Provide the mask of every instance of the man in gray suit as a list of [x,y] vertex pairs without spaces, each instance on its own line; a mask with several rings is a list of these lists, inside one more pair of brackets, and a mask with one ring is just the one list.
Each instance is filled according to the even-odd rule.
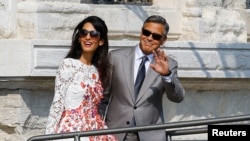
[[[185,91],[178,79],[177,72],[178,65],[176,60],[167,56],[164,50],[159,47],[164,44],[167,39],[167,35],[169,30],[169,26],[165,19],[161,16],[153,15],[146,19],[141,30],[140,39],[140,43],[133,48],[128,48],[110,51],[109,58],[110,56],[110,62],[112,66],[112,81],[110,87],[106,90],[102,104],[108,104],[106,119],[107,124],[109,128],[117,128],[149,125],[165,123],[164,122],[162,100],[163,94],[167,94],[168,99],[174,102],[179,103],[184,99]],[[166,141],[166,133],[164,129],[162,130],[157,130],[128,133],[115,134],[120,141]],[[137,86],[137,75],[143,56],[146,56],[145,69],[146,73],[145,78],[138,93],[136,92]]]

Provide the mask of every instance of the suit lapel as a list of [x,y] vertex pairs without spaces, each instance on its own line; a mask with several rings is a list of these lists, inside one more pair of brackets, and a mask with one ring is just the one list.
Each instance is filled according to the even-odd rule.
[[134,89],[134,68],[135,48],[132,48],[131,51],[130,51],[126,54],[124,56],[123,61],[122,59],[123,65],[124,74],[127,84],[127,86],[129,90],[131,98],[133,101],[134,102],[135,102]]

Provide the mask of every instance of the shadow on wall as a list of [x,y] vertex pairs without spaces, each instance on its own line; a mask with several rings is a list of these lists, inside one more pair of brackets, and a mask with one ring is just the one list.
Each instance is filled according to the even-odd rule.
[[[47,119],[49,112],[50,107],[54,96],[54,90],[41,90],[37,89],[39,90],[22,90],[20,91],[25,105],[26,105],[26,107],[22,107],[21,112],[23,114],[21,118],[23,119],[23,125],[25,129],[31,129],[29,130],[36,129],[45,129],[46,123],[47,123]],[[39,133],[42,134],[43,134],[43,132]]]
[[[244,78],[248,76],[249,76],[250,62],[245,60],[250,57],[249,51],[250,53],[250,48],[249,44],[239,43],[217,43],[215,47],[211,47],[211,49],[209,46],[203,47],[195,47],[195,44],[191,42],[188,43],[193,54],[192,59],[189,60],[194,60],[197,62],[192,64],[196,65],[193,69],[190,65],[188,69],[199,70],[205,73],[205,77],[207,78],[211,78],[215,77],[220,78],[220,77],[225,78]],[[219,71],[222,75],[220,76],[216,76]]]

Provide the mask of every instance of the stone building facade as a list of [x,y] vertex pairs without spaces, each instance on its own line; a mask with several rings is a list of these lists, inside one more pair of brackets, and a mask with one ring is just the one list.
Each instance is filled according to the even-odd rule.
[[[146,17],[153,14],[161,15],[166,18],[170,26],[170,32],[165,47],[168,54],[176,59],[179,63],[179,76],[182,83],[186,90],[186,99],[180,104],[172,103],[166,99],[164,101],[165,109],[165,121],[170,122],[183,121],[249,114],[250,98],[250,18],[250,0],[151,0],[152,5],[131,4],[94,4],[89,0],[0,0],[0,111],[0,141],[24,141],[33,136],[43,134],[49,110],[50,105],[52,101],[54,92],[54,77],[59,63],[69,49],[72,32],[76,24],[85,17],[89,15],[96,15],[102,17],[108,26],[111,49],[117,49],[127,47],[131,47],[137,44],[140,31],[143,22]],[[176,140],[208,140],[205,134],[172,137]]]

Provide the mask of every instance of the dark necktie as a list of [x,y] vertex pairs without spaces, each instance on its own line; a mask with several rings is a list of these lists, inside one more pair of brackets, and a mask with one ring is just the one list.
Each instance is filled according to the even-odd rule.
[[146,70],[145,67],[145,63],[148,59],[147,56],[143,56],[142,59],[141,63],[139,67],[135,83],[134,87],[135,89],[135,98],[137,98],[139,92],[142,84],[145,77]]

